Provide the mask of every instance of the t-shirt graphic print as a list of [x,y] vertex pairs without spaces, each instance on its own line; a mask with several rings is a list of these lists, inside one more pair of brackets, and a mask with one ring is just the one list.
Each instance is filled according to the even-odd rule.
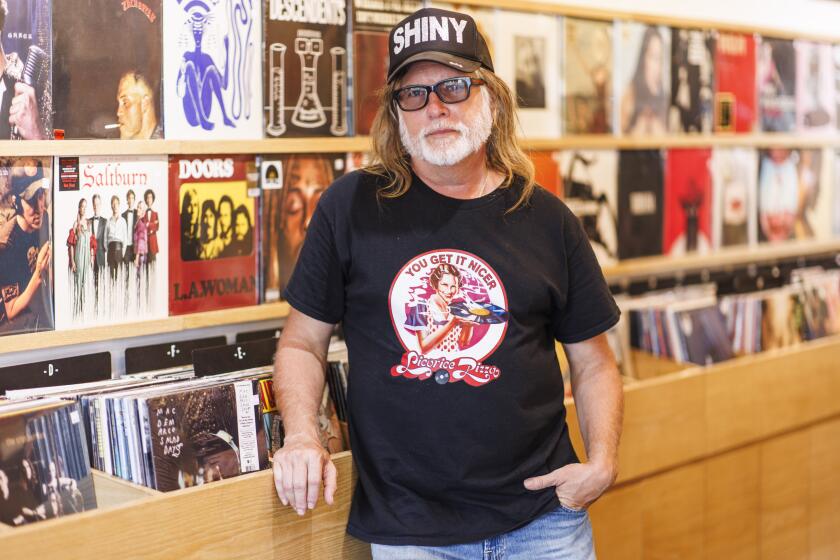
[[508,323],[507,298],[503,285],[495,271],[478,256],[464,251],[449,249],[442,249],[424,253],[408,261],[394,278],[389,294],[390,314],[397,336],[405,351],[399,364],[391,368],[391,376],[422,380],[434,379],[440,385],[462,381],[470,386],[479,387],[497,379],[501,373],[498,367],[482,363],[498,348],[504,338]]

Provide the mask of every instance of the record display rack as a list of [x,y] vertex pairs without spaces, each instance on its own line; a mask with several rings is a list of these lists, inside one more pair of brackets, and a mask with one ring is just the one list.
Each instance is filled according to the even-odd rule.
[[[5,157],[40,156],[145,155],[216,154],[270,154],[364,152],[370,150],[371,141],[368,135],[342,138],[329,137],[282,139],[190,141],[172,140],[48,140],[19,141],[0,140],[0,153]],[[523,147],[527,150],[610,149],[634,150],[639,149],[710,147],[727,147],[840,148],[840,135],[800,135],[781,133],[742,134],[736,133],[711,133],[707,134],[666,135],[643,137],[634,137],[605,134],[568,135],[555,138],[522,138]]]
[[[840,450],[836,444],[840,435],[840,368],[836,367],[840,335],[704,367],[686,366],[674,373],[672,364],[663,365],[665,375],[625,386],[625,411],[618,484],[590,508],[600,559],[729,557],[731,550],[765,551],[771,554],[747,554],[751,557],[800,557],[810,551],[840,551],[840,515],[835,505],[840,499]],[[0,540],[4,560],[32,558],[132,558],[369,559],[370,547],[344,533],[356,477],[350,451],[332,456],[338,470],[338,489],[333,507],[320,500],[318,507],[301,518],[277,499],[270,470],[164,494],[96,473],[97,494],[103,505],[99,509],[2,532]],[[568,417],[575,447],[584,455],[573,404],[570,400]],[[784,484],[791,480],[804,491],[792,493]]]

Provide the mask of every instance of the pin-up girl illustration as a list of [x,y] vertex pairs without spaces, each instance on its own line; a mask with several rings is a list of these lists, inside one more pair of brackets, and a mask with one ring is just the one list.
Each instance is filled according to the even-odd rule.
[[428,298],[425,308],[425,315],[419,308],[417,316],[409,318],[409,323],[414,323],[420,351],[425,354],[435,350],[447,354],[459,352],[473,345],[486,331],[486,325],[507,321],[507,311],[488,302],[476,303],[473,299],[477,294],[470,295],[465,287],[465,280],[461,271],[455,266],[444,262],[433,269],[428,278],[429,285],[435,291]]

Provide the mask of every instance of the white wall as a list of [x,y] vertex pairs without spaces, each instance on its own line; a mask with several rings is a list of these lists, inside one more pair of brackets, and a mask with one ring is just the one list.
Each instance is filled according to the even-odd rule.
[[806,33],[837,37],[840,43],[840,1],[834,0],[560,0],[553,3],[633,13],[641,13],[711,21],[716,21],[767,28],[773,28]]

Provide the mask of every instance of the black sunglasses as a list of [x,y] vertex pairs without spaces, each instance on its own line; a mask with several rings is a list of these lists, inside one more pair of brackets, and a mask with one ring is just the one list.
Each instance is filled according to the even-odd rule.
[[455,77],[440,81],[431,86],[421,85],[410,85],[394,91],[392,95],[394,100],[402,111],[416,111],[424,108],[428,103],[430,94],[433,90],[443,103],[452,104],[462,102],[469,98],[472,86],[480,86],[486,84],[485,80],[467,77]]

